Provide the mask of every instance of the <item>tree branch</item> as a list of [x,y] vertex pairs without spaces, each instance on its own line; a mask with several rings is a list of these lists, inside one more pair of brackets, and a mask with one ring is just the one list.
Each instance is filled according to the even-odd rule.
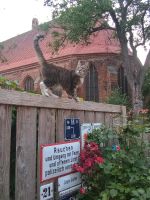
[[104,25],[105,26],[101,26],[93,28],[89,31],[89,34],[91,34],[98,31],[107,29],[116,31],[116,28]]
[[127,2],[126,6],[125,7],[126,11],[127,9],[131,4],[133,1],[134,0],[126,0]]

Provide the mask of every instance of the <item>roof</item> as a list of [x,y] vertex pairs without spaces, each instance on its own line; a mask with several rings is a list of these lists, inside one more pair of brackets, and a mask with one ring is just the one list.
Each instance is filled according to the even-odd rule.
[[[73,55],[97,54],[113,53],[117,54],[120,53],[120,46],[119,41],[112,36],[113,32],[109,30],[104,30],[93,34],[90,38],[90,44],[86,45],[80,44],[76,44],[76,45],[68,43],[63,47],[55,54],[52,54],[49,44],[52,39],[49,34],[46,36],[44,40],[40,44],[44,55],[46,59],[50,59]],[[16,68],[22,66],[27,65],[38,62],[33,46],[33,39],[35,35],[36,35],[38,31],[36,30],[32,30],[2,42],[3,47],[4,47],[1,51],[2,55],[8,60],[6,62],[0,63],[0,71],[4,71],[10,69]]]

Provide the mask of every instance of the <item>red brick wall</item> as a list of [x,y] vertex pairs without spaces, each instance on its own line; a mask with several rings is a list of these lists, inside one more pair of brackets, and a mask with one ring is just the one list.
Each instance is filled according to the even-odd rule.
[[[100,102],[104,102],[110,93],[109,82],[112,82],[117,84],[117,78],[114,76],[109,76],[109,81],[108,78],[108,74],[107,65],[111,64],[117,67],[118,68],[120,64],[120,63],[118,65],[118,61],[120,62],[120,58],[114,55],[83,55],[81,56],[74,56],[67,58],[61,58],[54,61],[53,62],[59,65],[68,69],[70,68],[74,69],[76,67],[78,60],[89,60],[93,62],[95,66],[98,73],[98,80],[99,98]],[[27,76],[29,76],[33,79],[35,84],[34,85],[35,91],[39,91],[39,87],[40,77],[38,66],[40,65],[36,64],[38,65],[20,67],[9,72],[3,72],[3,76],[4,74],[8,79],[13,80],[18,80],[21,87],[24,88],[24,81]],[[86,91],[85,90],[85,85],[84,83],[83,87],[78,90],[78,96],[85,98]]]

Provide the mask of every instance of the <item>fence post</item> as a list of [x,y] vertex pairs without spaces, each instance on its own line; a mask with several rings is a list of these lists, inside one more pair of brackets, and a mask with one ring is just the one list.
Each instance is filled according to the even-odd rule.
[[10,200],[10,188],[9,190],[10,184],[10,157],[11,133],[11,106],[5,105],[0,105],[0,200]]

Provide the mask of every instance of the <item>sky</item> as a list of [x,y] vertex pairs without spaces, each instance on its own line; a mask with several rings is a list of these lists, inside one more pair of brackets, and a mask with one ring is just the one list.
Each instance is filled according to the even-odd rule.
[[[4,41],[15,36],[31,30],[32,26],[32,20],[33,18],[37,18],[40,24],[51,20],[51,11],[49,7],[45,6],[43,6],[44,2],[44,0],[0,0],[0,42]],[[144,63],[148,51],[146,51],[142,48],[139,48],[138,53],[138,55],[142,63]]]
[[44,0],[0,0],[0,42],[1,42],[17,35],[28,31],[31,30],[32,26],[32,19],[34,18],[38,18],[40,24],[41,23],[51,20],[51,12],[49,7],[45,6],[43,6],[44,2]]

